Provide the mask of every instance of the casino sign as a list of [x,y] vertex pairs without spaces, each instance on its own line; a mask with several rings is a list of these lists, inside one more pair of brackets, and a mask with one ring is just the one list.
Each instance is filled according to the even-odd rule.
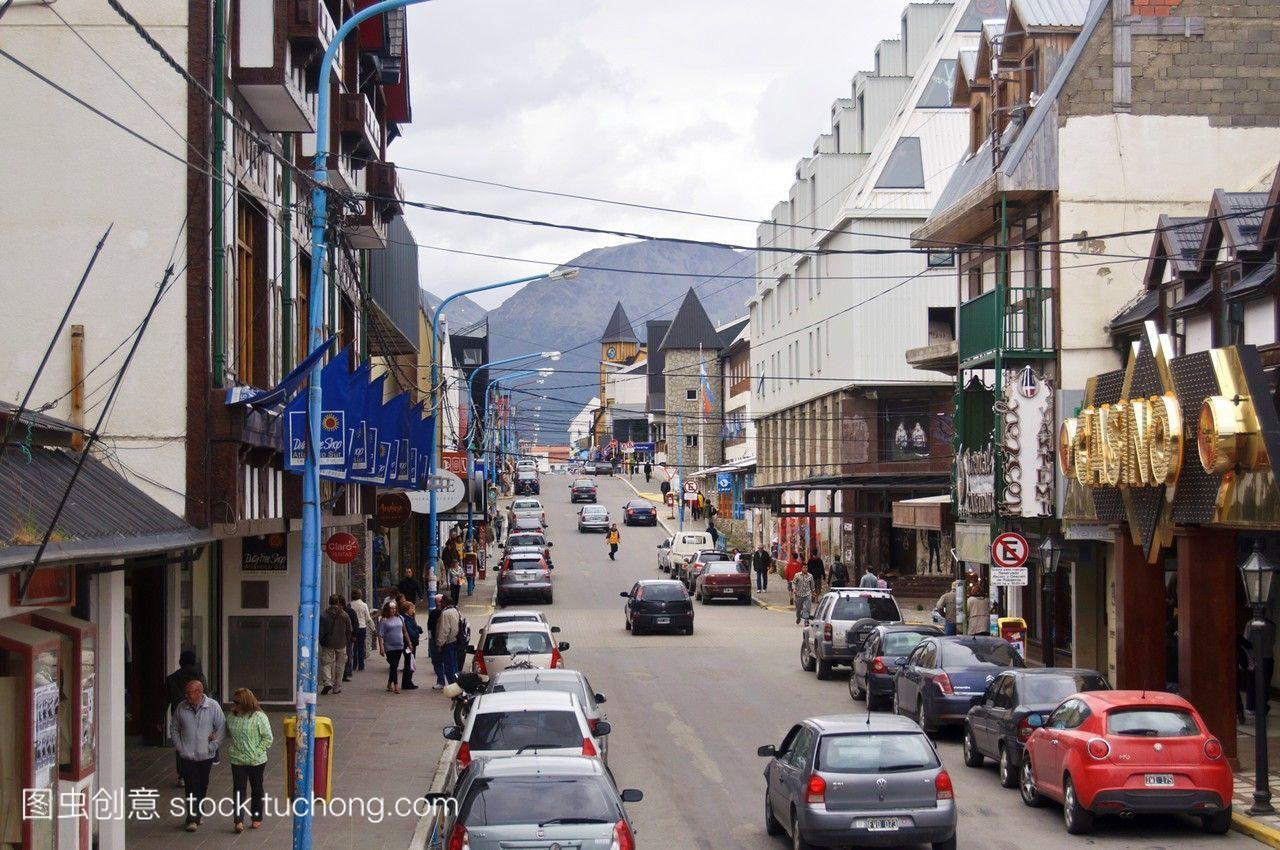
[[1134,343],[1126,368],[1091,378],[1086,385],[1085,402],[1075,416],[1062,421],[1059,432],[1059,466],[1068,484],[1064,516],[1067,521],[1127,523],[1134,543],[1143,548],[1151,564],[1171,541],[1176,525],[1217,525],[1248,528],[1280,528],[1280,494],[1273,464],[1280,456],[1280,425],[1257,351],[1253,346],[1228,347],[1173,358],[1171,341],[1148,322],[1142,339]]

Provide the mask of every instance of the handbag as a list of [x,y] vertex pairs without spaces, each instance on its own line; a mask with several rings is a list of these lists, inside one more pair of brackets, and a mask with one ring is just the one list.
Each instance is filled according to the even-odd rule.
[[412,653],[406,653],[407,664],[407,668],[411,673],[416,671],[416,666],[415,655]]

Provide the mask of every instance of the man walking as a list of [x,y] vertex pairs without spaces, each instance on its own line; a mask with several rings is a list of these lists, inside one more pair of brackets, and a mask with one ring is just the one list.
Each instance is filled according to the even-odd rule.
[[460,663],[457,652],[457,640],[460,624],[460,615],[451,596],[444,596],[441,601],[442,606],[434,638],[441,662],[443,676],[446,684],[451,684],[457,679]]
[[966,599],[966,635],[987,635],[990,629],[991,607],[991,597],[976,591]]
[[616,560],[616,556],[620,543],[620,533],[616,523],[612,523],[606,535],[606,542],[609,547],[609,557],[611,561]]
[[755,575],[755,588],[759,593],[767,590],[769,568],[772,566],[772,559],[762,543],[757,548],[750,558]]
[[346,612],[341,605],[339,596],[335,594],[329,597],[329,607],[320,615],[319,630],[319,644],[321,648],[320,681],[322,695],[332,693],[341,693],[341,679],[346,657],[346,650],[351,638],[351,622]]
[[362,590],[356,589],[352,592],[352,599],[350,605],[356,616],[356,626],[353,644],[354,649],[353,670],[361,671],[365,669],[368,635],[375,628],[370,611],[363,598]]
[[356,634],[359,628],[359,622],[357,613],[350,603],[344,597],[340,596],[339,601],[348,618],[351,627],[350,640],[346,649],[342,681],[346,682],[351,681],[355,663],[355,650]]
[[847,565],[842,561],[841,556],[837,553],[834,558],[831,568],[830,585],[831,588],[842,588],[848,586],[850,577]]
[[956,588],[961,584],[958,580],[953,583],[951,588],[941,595],[934,609],[944,618],[944,631],[946,635],[953,636],[957,634],[957,607]]
[[815,592],[821,593],[826,572],[825,565],[821,557],[816,548],[811,550],[810,555],[806,564],[806,569],[813,579]]
[[646,460],[644,464],[644,470],[645,480],[648,484],[651,480],[652,472],[652,465],[650,461]]
[[813,600],[815,590],[813,577],[809,572],[802,570],[794,577],[792,584],[795,602],[795,624],[800,624],[802,620],[808,621],[810,614],[810,605]]
[[397,588],[405,597],[409,601],[415,603],[419,602],[422,596],[422,588],[420,582],[415,578],[413,568],[407,567],[404,572],[404,576],[398,584]]
[[870,565],[866,565],[864,574],[859,583],[859,588],[879,588],[879,578],[872,570]]
[[185,686],[184,699],[177,707],[170,720],[169,734],[174,743],[185,796],[185,830],[195,832],[201,821],[200,804],[207,795],[210,772],[225,733],[225,717],[219,704],[205,695],[203,685],[199,679],[191,679]]

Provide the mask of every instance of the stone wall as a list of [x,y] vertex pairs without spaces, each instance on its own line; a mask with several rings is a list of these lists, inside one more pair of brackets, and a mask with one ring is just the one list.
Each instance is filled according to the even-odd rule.
[[[722,461],[721,431],[723,416],[723,399],[719,390],[723,385],[720,360],[714,351],[699,352],[695,349],[672,349],[667,351],[664,368],[665,378],[665,413],[668,463],[675,463],[678,456],[677,442],[695,433],[702,448],[683,446],[683,463],[685,473],[695,471],[699,466],[708,467],[720,465]],[[705,364],[708,381],[713,390],[713,402],[708,416],[703,409],[700,367]],[[687,390],[694,390],[696,397],[690,401],[687,397]],[[681,418],[677,428],[677,416]]]

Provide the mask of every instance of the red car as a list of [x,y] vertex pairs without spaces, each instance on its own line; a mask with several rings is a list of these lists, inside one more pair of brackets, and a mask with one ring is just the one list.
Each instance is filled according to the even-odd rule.
[[1091,830],[1095,816],[1111,814],[1187,814],[1199,817],[1208,833],[1224,834],[1231,824],[1232,772],[1225,759],[1221,742],[1210,733],[1194,707],[1181,697],[1169,693],[1118,690],[1081,693],[1064,700],[1028,738],[1019,787],[1025,804],[1039,806],[1048,798],[1062,803],[1067,832],[1078,835]]
[[695,581],[695,596],[703,605],[714,599],[734,599],[743,603],[751,603],[751,580],[746,571],[740,569],[740,564],[731,560],[710,562],[699,572]]

